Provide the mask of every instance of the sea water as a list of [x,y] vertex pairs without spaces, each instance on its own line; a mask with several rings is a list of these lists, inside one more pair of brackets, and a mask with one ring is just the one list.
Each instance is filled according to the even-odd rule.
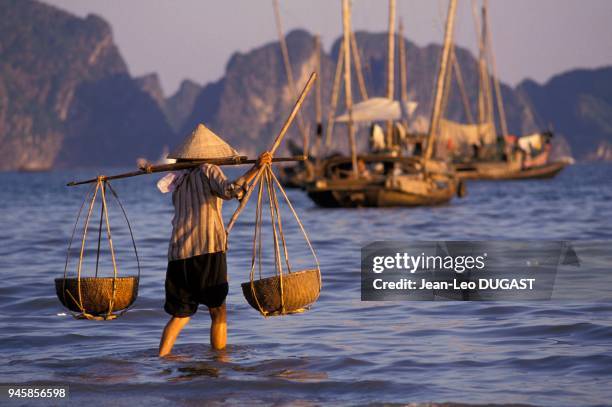
[[[154,189],[158,176],[145,176],[113,183],[127,211],[139,251],[142,272],[139,295],[133,309],[117,320],[105,322],[76,320],[58,303],[53,280],[62,276],[73,223],[88,186],[65,188],[65,182],[97,175],[90,170],[0,174],[0,384],[27,384],[69,385],[71,402],[114,405],[159,404],[199,405],[205,402],[241,405],[266,404],[363,404],[392,402],[515,403],[542,405],[606,405],[612,397],[612,249],[599,268],[571,281],[583,299],[524,302],[360,302],[360,247],[374,240],[464,240],[511,239],[612,240],[612,166],[607,164],[579,164],[569,167],[553,180],[469,183],[467,197],[439,207],[376,209],[318,209],[300,189],[287,191],[308,232],[319,259],[324,280],[320,300],[304,314],[264,319],[248,305],[241,295],[240,283],[249,280],[254,222],[253,205],[249,205],[232,232],[228,257],[230,292],[228,299],[229,346],[225,352],[212,352],[208,344],[209,317],[206,312],[198,312],[178,340],[172,360],[157,358],[158,339],[168,317],[163,310],[165,266],[172,213],[170,198]],[[110,218],[120,275],[133,274],[137,271],[125,225],[115,207]],[[314,262],[289,211],[282,211],[291,260],[301,268]],[[84,273],[90,273],[100,214],[94,210]],[[101,273],[111,272],[106,242],[103,238]],[[225,206],[226,221],[236,204],[230,203]],[[77,268],[72,255],[69,272]],[[272,271],[270,262],[266,262],[264,273]],[[78,250],[81,236],[77,233],[75,243]]]

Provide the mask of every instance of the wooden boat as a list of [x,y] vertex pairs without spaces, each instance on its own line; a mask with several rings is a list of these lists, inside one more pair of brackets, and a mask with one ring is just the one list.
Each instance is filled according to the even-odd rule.
[[[455,150],[446,153],[453,155],[456,161],[454,165],[458,178],[465,180],[512,180],[552,178],[566,166],[574,162],[569,156],[555,161],[548,161],[553,135],[552,131],[544,131],[525,136],[519,137],[509,135],[501,90],[496,70],[487,13],[488,1],[484,0],[479,21],[477,9],[473,9],[480,51],[478,61],[479,86],[478,93],[478,119],[476,124],[473,119],[459,66],[453,54],[452,66],[461,95],[468,123],[459,123],[448,120],[441,120],[438,142],[444,145],[453,145]],[[501,134],[496,133],[494,106],[496,104]],[[448,86],[443,98],[448,99]],[[452,80],[449,70],[447,81]]]
[[306,161],[295,164],[279,167],[277,176],[282,185],[286,188],[304,188],[308,183],[313,181],[315,177],[315,163],[311,160],[306,160]]

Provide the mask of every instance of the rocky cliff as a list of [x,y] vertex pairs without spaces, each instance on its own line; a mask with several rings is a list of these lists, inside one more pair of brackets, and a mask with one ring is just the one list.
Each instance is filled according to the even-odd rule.
[[153,99],[164,114],[169,124],[175,132],[180,130],[183,124],[194,108],[196,100],[202,89],[200,85],[190,80],[183,80],[178,90],[172,95],[166,98],[163,91],[158,75],[154,72],[146,75],[136,78],[136,82],[140,89],[146,93]]
[[[165,146],[173,147],[200,122],[204,122],[243,153],[252,154],[268,146],[280,128],[295,99],[295,91],[288,86],[278,42],[271,42],[246,53],[236,53],[230,58],[224,75],[219,81],[202,86],[186,79],[174,95],[165,97],[156,74],[132,78],[113,40],[110,26],[98,16],[78,17],[33,0],[5,0],[0,3],[0,170],[26,169],[30,170],[74,166],[132,165],[138,157],[157,158]],[[502,89],[510,130],[513,134],[523,134],[552,126],[568,143],[577,158],[611,159],[612,152],[612,67],[595,70],[579,70],[560,75],[542,86],[528,80],[515,89],[502,83]],[[416,114],[422,124],[427,125],[440,49],[438,45],[418,46],[406,40],[409,98],[419,104]],[[385,95],[386,33],[357,32],[356,37],[362,56],[366,86],[370,96]],[[314,37],[306,31],[299,30],[288,33],[287,40],[294,75],[300,90],[314,67],[315,57]],[[337,40],[330,50],[321,54],[322,105],[325,119],[328,111],[332,83],[339,47]],[[477,78],[475,58],[466,49],[456,49],[473,112],[476,105]],[[446,117],[458,120],[466,120],[458,89],[453,87]],[[314,91],[303,107],[305,122],[314,134]],[[301,136],[294,125],[287,138],[301,145]],[[355,101],[361,99],[354,74],[353,93]],[[344,131],[336,132],[340,146],[345,142]],[[345,110],[342,97],[337,111]],[[395,82],[399,88],[399,73]]]
[[[295,100],[294,92],[289,88],[282,61],[279,44],[275,41],[245,54],[235,53],[227,64],[225,76],[219,81],[205,86],[197,98],[192,112],[182,126],[181,134],[188,134],[198,122],[206,123],[242,152],[252,154],[268,145],[279,130]],[[287,37],[287,43],[290,50],[294,76],[299,88],[303,87],[314,66],[314,37],[302,30],[291,32]],[[329,84],[332,79],[333,66],[328,56],[324,54],[322,60],[322,77],[324,100],[329,100]],[[309,118],[314,113],[313,92],[303,107],[303,114]],[[290,132],[290,137],[299,138],[295,125]]]
[[158,156],[162,145],[172,143],[173,132],[155,101],[133,81],[122,58],[113,42],[111,28],[103,19],[92,15],[82,19],[50,6],[30,0],[3,0],[0,5],[0,169],[22,169],[35,170],[58,166],[121,164],[132,162],[138,156]]

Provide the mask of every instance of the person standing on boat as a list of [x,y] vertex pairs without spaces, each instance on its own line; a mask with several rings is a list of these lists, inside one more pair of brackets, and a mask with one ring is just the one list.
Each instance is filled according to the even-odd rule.
[[[171,192],[174,209],[173,228],[168,251],[168,264],[165,283],[165,311],[172,316],[165,327],[160,341],[159,356],[169,355],[180,332],[197,310],[199,303],[207,306],[211,319],[210,342],[213,349],[222,349],[226,347],[227,329],[225,300],[228,292],[226,254],[226,236],[222,215],[222,200],[240,199],[245,191],[244,187],[254,177],[261,166],[271,162],[271,153],[265,152],[258,159],[257,163],[242,176],[233,182],[228,181],[219,167],[211,164],[205,164],[185,171],[169,173],[158,182],[158,188],[163,193]],[[206,159],[229,158],[239,155],[234,149],[204,125],[200,123],[183,144],[167,156],[180,162]]]

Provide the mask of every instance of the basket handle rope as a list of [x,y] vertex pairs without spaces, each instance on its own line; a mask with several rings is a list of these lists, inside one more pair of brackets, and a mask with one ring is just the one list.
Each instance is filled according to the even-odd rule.
[[258,259],[260,280],[262,276],[261,272],[262,268],[261,254],[262,246],[261,231],[262,227],[263,211],[262,198],[263,200],[263,179],[258,185],[258,191],[257,204],[255,214],[255,226],[253,242],[253,247],[251,263],[250,279],[251,283],[250,285],[252,296],[254,299],[261,314],[265,316],[266,312],[261,305],[256,294],[253,281],[254,281],[255,265],[256,259]]
[[294,217],[296,220],[312,254],[315,260],[316,266],[320,271],[320,266],[318,258],[315,252],[308,235],[294,208],[285,191],[281,184],[273,172],[274,171],[270,171],[272,177],[276,185],[283,196]]
[[[279,287],[281,295],[280,297],[281,305],[281,311],[283,314],[285,309],[284,302],[283,272],[281,254],[279,244],[279,237],[282,236],[283,246],[285,241],[279,217],[278,216],[278,206],[276,206],[273,198],[274,192],[273,190],[274,186],[271,182],[271,178],[269,172],[271,171],[270,166],[266,166],[264,184],[265,182],[268,194],[271,221],[274,240],[275,262],[275,267],[279,280]],[[285,255],[287,252],[285,246]],[[251,279],[252,285],[254,280]],[[278,225],[278,231],[276,230]],[[288,262],[287,257],[286,260]]]
[[[108,180],[106,180],[106,184],[116,202],[120,208],[124,218],[128,227],[137,264],[137,283],[138,285],[141,273],[141,267],[132,227],[128,217],[125,209],[119,198],[117,193]],[[116,283],[117,275],[116,267],[114,273],[115,276],[113,280],[113,302],[115,298]],[[117,316],[121,316],[126,312],[133,307],[133,304],[118,313]],[[110,226],[108,230],[109,234],[109,243],[110,241]],[[112,309],[112,305],[109,309],[109,316]]]
[[78,265],[77,272],[77,282],[78,304],[79,309],[85,314],[82,301],[81,278],[82,266],[88,228],[96,198],[101,184],[99,178],[93,194],[92,199],[90,203],[86,218],[84,224],[84,230],[82,239]]
[[110,300],[107,314],[107,318],[111,316],[113,310],[117,288],[117,269],[115,253],[112,238],[109,218],[108,213],[108,209],[105,190],[106,188],[106,181],[102,181],[103,185],[101,189],[102,204],[105,217],[106,229],[113,269],[113,276],[112,295]]
[[[66,281],[68,273],[67,270],[70,257],[70,253],[78,225],[85,203],[89,201],[90,197],[94,193],[95,185],[92,185],[88,192],[87,192],[79,209],[74,225],[68,247],[67,252],[63,279],[62,286],[62,292],[64,303],[66,303],[66,294],[68,294],[81,310],[82,308],[82,304],[76,301],[69,291],[66,290]],[[71,312],[74,317],[76,315]]]
[[107,185],[112,194],[115,199],[121,210],[125,220],[128,227],[137,264],[138,278],[140,278],[141,271],[141,267],[138,253],[132,228],[128,218],[127,213],[119,198],[117,193],[107,180]]

